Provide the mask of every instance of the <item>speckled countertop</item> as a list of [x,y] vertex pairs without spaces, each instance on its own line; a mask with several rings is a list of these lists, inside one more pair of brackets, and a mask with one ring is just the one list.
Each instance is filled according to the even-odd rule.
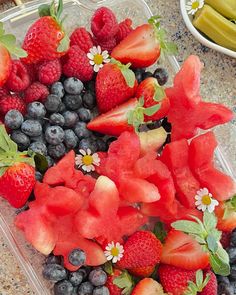
[[[207,48],[203,46],[197,41],[192,36],[187,30],[184,24],[180,13],[179,2],[178,0],[146,0],[155,14],[164,15],[163,22],[170,35],[172,40],[176,42],[179,48],[179,53],[177,58],[180,63],[190,54],[196,54],[200,56],[201,60],[206,64],[202,74],[202,95],[207,98],[211,95],[211,99],[217,102],[223,102],[231,107],[236,105],[236,59],[231,58]],[[30,288],[24,275],[21,271],[9,250],[2,237],[0,235],[0,255],[1,259],[0,266],[0,295],[18,295],[35,294]],[[0,12],[14,5],[10,0],[4,1],[0,0]]]

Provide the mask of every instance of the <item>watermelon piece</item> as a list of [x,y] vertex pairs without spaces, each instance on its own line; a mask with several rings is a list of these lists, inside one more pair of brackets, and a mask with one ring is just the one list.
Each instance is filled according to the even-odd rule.
[[202,64],[197,56],[191,55],[184,63],[181,69],[177,74],[174,80],[174,86],[170,88],[166,89],[166,94],[170,100],[170,109],[167,117],[172,126],[171,136],[172,142],[184,138],[190,139],[197,134],[198,128],[204,129],[205,130],[224,123],[228,122],[233,119],[234,116],[232,111],[226,107],[220,104],[203,102],[200,93],[200,73],[202,68]]
[[26,239],[34,248],[40,252],[45,255],[49,255],[55,247],[57,239],[57,233],[54,229],[52,220],[51,220],[45,216],[44,207],[41,211],[39,207],[34,207],[17,215],[15,219],[15,226],[23,231]]
[[222,201],[230,199],[236,194],[236,184],[232,178],[215,168],[214,163],[214,151],[217,145],[217,141],[213,132],[208,132],[193,139],[190,144],[189,151],[189,162],[192,170],[196,177],[199,181],[202,187],[206,187],[210,192],[214,196],[212,197],[218,200],[218,201]]
[[189,166],[188,160],[189,158],[189,148],[188,143],[186,139],[181,140],[172,142],[164,147],[161,157],[161,159],[167,166],[171,172],[175,185],[177,193],[177,198],[184,207],[188,208],[195,208],[195,196],[197,192],[200,188],[200,184],[193,174]]
[[44,176],[43,181],[43,182],[53,186],[57,185],[61,185],[65,184],[66,181],[72,179],[73,173],[74,175],[75,157],[75,152],[72,150],[61,159],[56,165],[47,170]]
[[161,259],[162,263],[171,265],[182,268],[188,270],[195,270],[202,269],[206,268],[209,264],[209,254],[203,251],[202,248],[194,238],[182,232],[174,230],[171,230],[168,234],[163,247]]

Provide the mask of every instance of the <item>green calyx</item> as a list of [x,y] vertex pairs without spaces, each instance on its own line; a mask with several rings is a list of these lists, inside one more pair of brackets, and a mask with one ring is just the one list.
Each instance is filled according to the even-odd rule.
[[121,294],[126,295],[130,295],[134,286],[134,282],[132,278],[128,272],[127,271],[123,271],[122,274],[114,279],[113,282],[118,288],[122,289],[122,290]]
[[163,222],[159,221],[155,224],[153,231],[153,232],[158,239],[163,243],[164,242],[167,235],[167,231],[165,230],[165,226]]
[[181,220],[173,223],[170,225],[175,229],[186,233],[194,237],[197,242],[201,245],[204,251],[209,253],[210,257],[210,263],[212,268],[215,273],[224,276],[228,276],[230,272],[229,258],[227,252],[223,248],[220,242],[221,232],[216,228],[217,224],[217,220],[216,216],[212,213],[205,211],[203,217],[203,221],[194,216],[190,216],[196,221]]
[[16,163],[23,162],[21,163],[26,163],[32,166],[35,166],[34,160],[32,157],[28,157],[28,153],[26,152],[18,152],[17,146],[16,143],[11,140],[5,129],[4,125],[0,125],[0,176],[2,176],[8,168],[12,166]]
[[129,125],[133,125],[134,128],[136,133],[140,132],[139,131],[139,126],[144,123],[145,114],[147,116],[151,116],[153,115],[160,109],[161,105],[160,103],[159,103],[147,108],[144,107],[144,97],[141,97],[139,100],[135,109],[128,112],[128,123]]
[[[51,16],[59,25],[63,30],[63,24],[64,18],[61,19],[62,14],[63,10],[63,0],[59,0],[57,7],[55,4],[55,0],[53,0],[51,4],[43,4],[38,8],[39,14],[40,17]],[[67,34],[65,34],[64,38],[61,40],[57,49],[58,52],[64,52],[68,50],[69,46],[70,40]]]
[[130,86],[128,87],[133,88],[135,84],[135,76],[134,72],[130,69],[131,63],[129,63],[125,65],[118,61],[113,58],[112,58],[110,62],[113,64],[117,65],[121,72],[126,82],[127,86]]
[[210,275],[208,273],[205,278],[206,279],[204,279],[202,270],[198,270],[196,273],[196,283],[195,283],[191,281],[188,282],[188,287],[186,291],[185,291],[183,295],[196,295],[199,293],[197,292],[202,292],[208,283],[210,279]]
[[0,44],[4,46],[8,51],[11,54],[15,56],[20,58],[25,57],[27,57],[27,52],[21,48],[16,46],[16,39],[14,35],[10,34],[5,34],[4,26],[2,22],[0,22]]
[[161,54],[172,55],[173,55],[177,54],[178,50],[178,49],[175,43],[167,41],[167,32],[162,27],[161,29],[161,24],[160,22],[161,18],[162,17],[157,15],[150,18],[148,21],[149,24],[153,25],[156,37],[159,42],[161,50]]
[[229,200],[226,201],[224,206],[225,208],[224,207],[224,212],[223,219],[227,219],[230,215],[236,212],[236,195],[234,196]]

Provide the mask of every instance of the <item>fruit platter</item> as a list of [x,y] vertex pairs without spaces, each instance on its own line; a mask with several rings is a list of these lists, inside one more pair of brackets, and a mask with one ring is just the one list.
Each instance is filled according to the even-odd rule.
[[[145,1],[106,1],[101,4],[90,1],[60,1],[56,3],[36,1],[0,15],[0,228],[29,280],[36,294],[47,295],[211,295],[236,294],[236,185],[233,167],[224,155],[228,147],[227,143],[236,139],[232,134],[234,114],[228,107],[218,103],[206,102],[200,95],[201,73],[204,66],[198,56],[190,55],[180,67],[174,57],[177,47],[168,40],[168,33],[162,28],[160,16],[153,16]],[[234,164],[235,153],[229,154]]]

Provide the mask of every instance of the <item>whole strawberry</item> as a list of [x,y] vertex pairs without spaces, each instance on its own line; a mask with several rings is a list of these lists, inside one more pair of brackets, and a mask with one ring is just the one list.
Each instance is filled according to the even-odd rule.
[[115,295],[130,294],[130,292],[133,286],[133,282],[131,276],[125,271],[123,272],[117,269],[113,269],[112,273],[108,275],[107,280],[105,286],[109,289],[110,295]]
[[126,101],[130,98],[134,96],[137,86],[137,82],[134,73],[129,69],[129,65],[124,65],[114,60],[111,61],[114,63],[105,64],[102,69],[98,72],[96,80],[96,94],[98,107],[100,112],[104,113],[121,104]]
[[110,295],[121,295],[122,293],[122,289],[120,288],[116,285],[115,285],[113,281],[122,274],[122,271],[118,270],[119,269],[114,269],[112,274],[108,275],[106,283],[106,287],[109,289]]
[[30,64],[33,63],[37,63],[46,60],[52,60],[60,57],[65,54],[69,46],[69,39],[66,35],[62,27],[60,19],[63,8],[63,1],[59,0],[58,8],[56,9],[54,1],[51,5],[43,5],[39,7],[39,13],[40,17],[28,30],[24,39],[23,45],[23,49],[27,51],[28,55],[27,57],[23,59],[24,63]]
[[120,261],[118,261],[117,266],[122,269],[128,269],[155,266],[160,262],[160,260],[162,249],[162,245],[161,243],[152,232],[148,231],[138,231],[131,235],[128,239],[124,245],[124,254]]
[[12,141],[6,132],[5,128],[2,124],[0,127],[0,155],[1,159],[0,182],[0,195],[7,200],[13,207],[18,208],[22,207],[25,204],[31,193],[35,184],[35,174],[34,163],[33,159],[26,156],[26,153],[17,152],[17,148],[16,144]]
[[26,111],[26,106],[24,101],[19,96],[13,95],[7,95],[0,98],[0,115],[5,116],[5,115],[8,111],[13,109],[17,110],[23,114],[24,115]]
[[204,295],[217,295],[217,280],[215,274],[213,272],[209,270],[209,272],[208,270],[205,274],[206,277],[208,275],[209,277],[209,281],[205,287],[204,286],[203,291],[199,294]]

